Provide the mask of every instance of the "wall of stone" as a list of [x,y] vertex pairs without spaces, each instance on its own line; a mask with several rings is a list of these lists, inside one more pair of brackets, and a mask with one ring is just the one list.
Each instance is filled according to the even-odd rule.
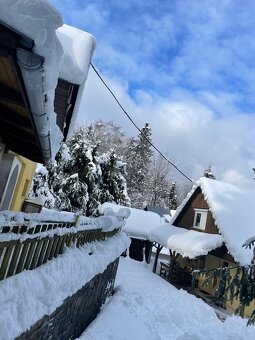
[[113,263],[109,264],[103,273],[97,275],[72,296],[67,298],[63,303],[55,312],[48,316],[46,315],[27,331],[16,338],[17,340],[60,339],[58,340],[73,339],[79,337],[89,324],[94,320],[106,298],[112,294],[119,260],[117,259]]

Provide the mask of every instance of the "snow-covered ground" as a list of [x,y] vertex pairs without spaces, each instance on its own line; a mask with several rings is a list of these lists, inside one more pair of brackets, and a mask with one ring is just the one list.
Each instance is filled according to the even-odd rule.
[[176,340],[239,340],[243,339],[248,340],[255,340],[255,327],[246,327],[246,321],[237,316],[229,317],[223,324],[217,317],[213,309],[202,301],[182,290],[178,290],[160,277],[152,273],[148,268],[146,264],[137,262],[127,258],[121,259],[116,280],[116,292],[114,295],[102,309],[95,321],[90,325],[80,338],[80,340],[125,340],[129,339],[136,340],[163,340],[167,339]]

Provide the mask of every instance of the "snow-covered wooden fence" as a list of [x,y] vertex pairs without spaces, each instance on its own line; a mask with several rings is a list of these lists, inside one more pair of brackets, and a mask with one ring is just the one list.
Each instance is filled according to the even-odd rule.
[[90,219],[86,217],[69,216],[61,221],[61,214],[58,214],[58,218],[53,221],[37,221],[44,218],[44,215],[36,214],[36,219],[31,214],[25,216],[21,222],[17,217],[18,223],[12,218],[8,221],[2,221],[0,228],[0,280],[16,274],[24,270],[30,270],[36,268],[62,253],[65,247],[69,247],[74,245],[78,247],[82,245],[96,241],[101,241],[111,237],[120,231],[120,224],[109,222],[110,216],[94,219]]

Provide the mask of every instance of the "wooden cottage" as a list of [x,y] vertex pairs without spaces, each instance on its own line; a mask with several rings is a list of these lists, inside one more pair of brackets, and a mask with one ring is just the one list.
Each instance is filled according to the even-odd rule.
[[[171,222],[171,225],[165,225],[151,232],[150,237],[152,241],[157,241],[159,252],[164,245],[170,250],[170,262],[180,268],[182,275],[175,277],[175,269],[171,272],[173,281],[181,278],[184,280],[184,284],[191,285],[192,271],[195,269],[209,269],[226,267],[238,264],[243,265],[250,264],[253,257],[253,253],[251,249],[246,249],[242,246],[247,239],[255,235],[254,218],[254,213],[255,191],[243,188],[240,188],[230,184],[206,178],[201,178],[178,209]],[[198,293],[204,297],[208,295],[214,295],[215,287],[203,285],[205,278],[199,278],[197,285],[198,289]],[[228,300],[227,307],[234,310],[238,305],[238,300],[231,304]],[[254,304],[245,310],[245,315],[249,316],[254,308]],[[182,283],[180,279],[178,283]]]

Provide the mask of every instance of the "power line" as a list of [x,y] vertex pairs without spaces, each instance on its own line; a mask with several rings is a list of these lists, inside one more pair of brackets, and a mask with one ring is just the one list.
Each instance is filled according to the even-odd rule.
[[171,161],[151,142],[143,132],[137,125],[133,120],[131,117],[121,104],[118,99],[110,88],[99,73],[93,64],[90,62],[91,67],[110,93],[113,97],[121,109],[130,121],[135,127],[143,136],[156,151],[184,177],[191,182],[193,182],[191,178],[188,176],[182,171]]

